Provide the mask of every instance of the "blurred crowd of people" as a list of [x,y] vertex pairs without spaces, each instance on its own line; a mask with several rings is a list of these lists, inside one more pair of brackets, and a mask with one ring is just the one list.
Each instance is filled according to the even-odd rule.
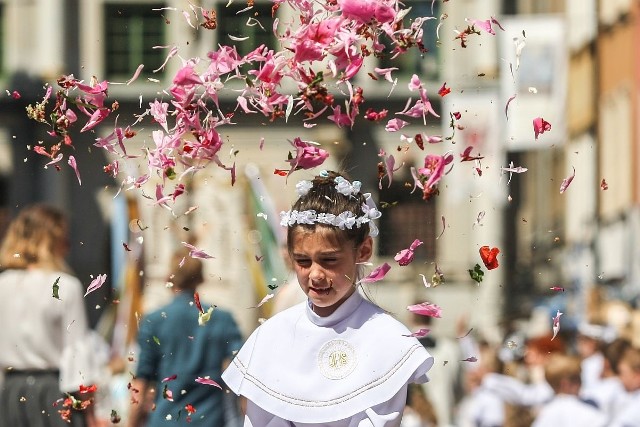
[[[619,322],[608,322],[596,313],[590,322],[581,322],[575,327],[562,329],[554,337],[551,316],[545,334],[522,330],[510,335],[501,343],[492,345],[463,327],[459,328],[459,337],[447,340],[447,348],[453,342],[457,346],[448,350],[448,357],[437,359],[438,351],[432,351],[437,360],[430,374],[434,379],[415,392],[421,396],[409,396],[407,412],[402,427],[454,426],[459,427],[548,427],[566,425],[589,427],[627,427],[640,426],[640,343],[630,321],[621,328]],[[425,345],[439,348],[439,338],[423,339]]]

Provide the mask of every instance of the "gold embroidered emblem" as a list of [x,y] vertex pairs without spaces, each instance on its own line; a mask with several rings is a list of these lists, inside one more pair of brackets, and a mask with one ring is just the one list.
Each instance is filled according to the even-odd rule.
[[350,374],[356,366],[356,354],[354,348],[346,340],[332,340],[324,344],[320,350],[318,356],[318,363],[321,373],[326,377],[330,379],[340,379],[344,378]]

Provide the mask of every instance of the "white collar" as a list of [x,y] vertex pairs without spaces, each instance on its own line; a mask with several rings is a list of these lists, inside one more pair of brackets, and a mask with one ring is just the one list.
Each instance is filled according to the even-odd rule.
[[356,290],[353,294],[346,299],[333,313],[328,316],[320,316],[313,311],[311,301],[307,299],[306,314],[309,320],[317,326],[326,327],[334,326],[344,320],[353,313],[364,300],[360,293]]

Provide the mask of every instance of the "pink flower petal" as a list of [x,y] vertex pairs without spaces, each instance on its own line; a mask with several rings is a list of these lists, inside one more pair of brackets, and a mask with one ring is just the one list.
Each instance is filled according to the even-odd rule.
[[68,159],[68,163],[73,169],[76,175],[76,176],[80,186],[81,184],[81,179],[80,174],[78,169],[76,160],[74,156],[72,155],[70,155]]
[[193,258],[202,259],[209,259],[214,258],[213,256],[209,255],[205,252],[186,242],[182,242],[183,245],[189,249],[190,249],[189,256]]
[[510,103],[517,97],[517,94],[514,94],[513,96],[508,99],[505,108],[505,116],[508,121],[508,111]]
[[575,177],[576,171],[575,172],[575,167],[573,167],[573,173],[562,181],[560,188],[560,192],[561,194],[564,193],[571,183]]
[[367,276],[359,281],[358,283],[369,283],[376,282],[383,279],[388,272],[392,268],[389,264],[385,262],[385,263],[377,267]]
[[221,389],[223,388],[216,382],[208,377],[197,377],[195,380],[196,382],[201,384],[214,386]]
[[442,313],[442,309],[437,305],[432,303],[426,302],[422,303],[408,306],[407,309],[412,313],[430,317],[440,318]]
[[390,120],[389,120],[386,126],[385,125],[385,130],[388,132],[395,132],[401,129],[409,124],[409,123],[405,121],[400,119],[395,118]]
[[107,276],[106,274],[100,274],[93,280],[92,281],[88,287],[84,296],[85,297],[92,292],[100,288],[105,283]]
[[132,83],[136,80],[137,80],[141,73],[144,67],[144,64],[140,64],[137,68],[133,75],[126,83],[126,85],[130,85]]
[[535,136],[536,141],[540,135],[547,131],[551,131],[551,124],[543,119],[542,117],[538,117],[533,120],[533,125]]
[[402,335],[408,337],[413,337],[420,338],[424,337],[429,334],[431,330],[427,328],[422,328],[412,333],[407,335]]
[[560,329],[560,317],[563,313],[558,310],[556,316],[552,318],[553,322],[553,335],[551,339],[553,340],[557,335]]
[[258,303],[259,304],[252,308],[258,308],[260,307],[268,301],[274,297],[274,294],[268,294]]
[[424,243],[416,238],[412,243],[409,248],[401,250],[395,255],[394,260],[397,261],[400,266],[405,266],[412,262],[414,258],[414,252],[419,246]]

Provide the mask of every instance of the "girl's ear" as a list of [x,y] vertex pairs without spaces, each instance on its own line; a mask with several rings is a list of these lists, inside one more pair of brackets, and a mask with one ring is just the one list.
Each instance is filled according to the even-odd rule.
[[357,248],[356,261],[359,263],[368,261],[371,257],[373,253],[373,241],[371,237],[367,236],[361,245]]

